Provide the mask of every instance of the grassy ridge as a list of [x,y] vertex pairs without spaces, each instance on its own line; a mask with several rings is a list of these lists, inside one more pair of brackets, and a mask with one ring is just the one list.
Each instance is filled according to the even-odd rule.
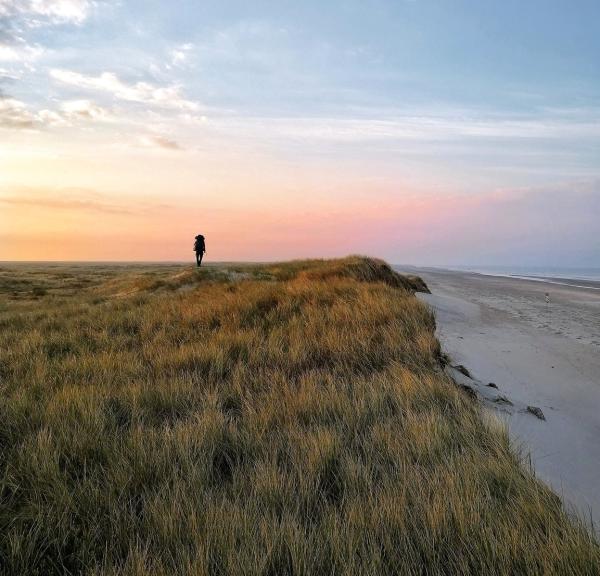
[[559,499],[521,467],[503,430],[483,420],[476,406],[438,370],[439,349],[431,312],[412,295],[418,280],[405,280],[378,261],[351,257],[343,260],[197,269],[174,266],[17,267],[0,269],[0,570],[2,574],[422,574],[600,574],[600,551],[587,532],[563,513]]

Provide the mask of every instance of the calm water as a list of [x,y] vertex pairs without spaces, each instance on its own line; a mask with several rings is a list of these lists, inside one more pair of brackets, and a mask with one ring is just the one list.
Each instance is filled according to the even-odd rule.
[[594,281],[600,281],[600,267],[588,268],[548,267],[530,267],[508,266],[457,266],[451,268],[459,270],[469,271],[492,275],[511,276],[545,279],[551,278],[562,279],[576,279]]

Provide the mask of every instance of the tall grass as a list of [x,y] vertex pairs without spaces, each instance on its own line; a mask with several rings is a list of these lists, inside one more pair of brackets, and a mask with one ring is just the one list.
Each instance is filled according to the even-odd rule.
[[564,512],[559,499],[522,466],[501,426],[484,421],[477,406],[440,372],[432,312],[412,295],[418,281],[402,279],[379,261],[353,258],[335,261],[306,261],[275,265],[215,267],[198,270],[184,267],[20,267],[0,269],[0,572],[4,574],[177,575],[396,574],[600,574],[600,550],[587,531]]

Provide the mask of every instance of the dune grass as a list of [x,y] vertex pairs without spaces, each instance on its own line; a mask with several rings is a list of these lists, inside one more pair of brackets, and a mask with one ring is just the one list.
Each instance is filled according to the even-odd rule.
[[176,575],[593,574],[600,573],[600,549],[579,521],[566,515],[557,496],[532,476],[511,448],[505,429],[483,417],[478,407],[439,370],[440,352],[431,311],[413,296],[419,280],[401,278],[380,262],[357,257],[334,261],[305,261],[272,265],[207,267],[200,270],[182,266],[17,266],[0,268],[0,572],[4,574]]

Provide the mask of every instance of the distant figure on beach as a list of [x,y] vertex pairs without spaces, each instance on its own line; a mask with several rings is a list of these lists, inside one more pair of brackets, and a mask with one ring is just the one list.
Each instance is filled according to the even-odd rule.
[[202,259],[205,252],[205,239],[203,235],[197,235],[195,238],[194,249],[196,256],[197,267],[201,266]]

